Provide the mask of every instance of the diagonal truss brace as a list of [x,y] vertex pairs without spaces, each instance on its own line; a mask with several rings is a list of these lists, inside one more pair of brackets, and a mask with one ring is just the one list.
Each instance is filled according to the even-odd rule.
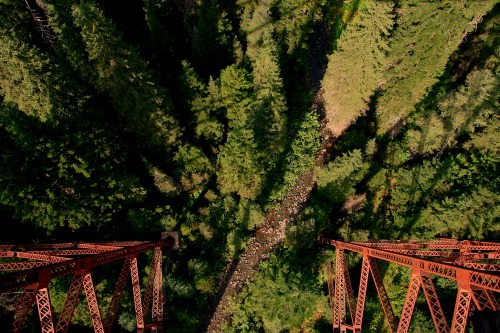
[[447,322],[435,288],[431,278],[429,274],[422,273],[420,277],[421,284],[430,310],[437,333],[445,333],[449,332],[449,326]]
[[56,328],[56,333],[67,333],[70,325],[71,319],[73,315],[76,306],[78,302],[78,298],[80,294],[81,290],[83,286],[83,280],[85,273],[84,269],[80,271],[76,271],[73,276],[66,298],[65,302],[61,311],[59,317]]
[[53,317],[48,287],[45,287],[38,290],[36,295],[36,299],[41,327],[42,333],[54,333],[54,326]]
[[23,324],[35,300],[37,292],[38,292],[39,284],[37,283],[32,285],[25,288],[19,298],[15,307],[15,310],[13,326],[13,332],[16,333],[20,332]]
[[421,283],[420,276],[417,271],[414,270],[410,278],[410,282],[408,288],[406,298],[403,307],[397,331],[397,333],[404,333],[408,332],[415,305],[417,300],[418,295]]
[[132,255],[132,258],[126,258],[123,265],[121,270],[115,287],[114,292],[105,317],[103,321],[103,326],[106,333],[110,333],[116,314],[117,314],[121,299],[124,293],[125,287],[127,282],[127,278],[130,268],[131,259],[136,257]]
[[396,333],[398,325],[397,324],[398,321],[395,315],[391,305],[384,285],[383,280],[377,265],[374,258],[368,257],[368,262],[369,266],[377,291],[384,313],[390,329],[392,333]]

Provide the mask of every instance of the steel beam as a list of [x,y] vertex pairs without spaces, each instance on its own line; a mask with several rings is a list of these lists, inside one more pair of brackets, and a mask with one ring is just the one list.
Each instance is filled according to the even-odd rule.
[[434,285],[430,276],[424,273],[421,277],[421,282],[423,289],[427,302],[437,333],[445,333],[449,332],[449,327],[447,322],[440,302],[436,291]]
[[[126,286],[129,270],[131,275],[133,296],[137,315],[138,332],[143,332],[146,327],[155,332],[163,332],[163,305],[164,301],[162,267],[162,247],[168,247],[172,249],[179,249],[179,242],[178,235],[174,232],[162,233],[162,240],[153,242],[110,242],[97,244],[93,243],[74,243],[35,245],[0,245],[0,257],[7,258],[16,258],[36,260],[30,261],[0,263],[0,270],[24,270],[20,272],[6,274],[0,277],[0,294],[24,288],[22,294],[18,299],[15,308],[13,327],[14,332],[19,332],[35,300],[37,301],[40,322],[43,333],[67,333],[82,289],[84,290],[95,333],[110,333]],[[124,263],[115,286],[113,296],[107,310],[104,320],[102,320],[91,274],[92,268],[113,261],[124,259]],[[141,298],[139,280],[139,272],[137,264],[137,254],[153,250],[153,257],[150,278],[151,282],[149,298],[152,303],[152,309],[153,323],[145,325],[143,307]],[[51,280],[70,273],[74,273],[65,302],[55,326],[48,286]],[[62,257],[63,254],[81,256],[73,259]]]
[[157,258],[156,263],[155,276],[153,292],[152,318],[153,322],[157,326],[152,328],[152,332],[163,333],[163,309],[164,305],[163,296],[163,288],[162,259],[161,261],[162,253],[161,248],[155,248],[154,254]]
[[106,315],[103,321],[103,328],[106,333],[110,333],[116,315],[124,292],[127,281],[127,278],[130,270],[130,266],[131,258],[126,258],[123,265],[116,283],[113,295],[110,303],[108,307]]
[[363,253],[363,249],[371,257],[394,263],[408,267],[420,267],[421,272],[428,273],[456,280],[457,276],[466,275],[470,276],[468,282],[471,286],[482,287],[495,292],[500,292],[500,272],[491,272],[477,271],[454,264],[448,263],[444,263],[435,261],[397,253],[385,250],[378,249],[374,249],[364,245],[348,243],[334,240],[324,240],[325,243],[332,245],[340,249]]
[[69,328],[74,311],[76,307],[81,290],[83,286],[83,279],[85,274],[85,270],[75,272],[70,285],[63,308],[61,310],[57,324],[56,329],[56,333],[67,333]]
[[83,284],[86,296],[88,306],[91,318],[95,333],[105,333],[102,322],[99,308],[92,279],[90,272],[86,272],[83,279]]
[[50,264],[46,266],[15,273],[0,277],[0,293],[17,290],[30,285],[44,269],[49,271],[52,278],[58,277],[71,274],[86,267],[94,267],[140,253],[146,252],[155,248],[167,246],[170,242],[167,238],[159,241],[143,243],[133,246],[121,248],[87,256],[83,258],[77,258]]
[[451,330],[451,333],[464,333],[466,330],[466,326],[469,313],[469,309],[471,300],[471,290],[467,288],[462,288],[461,289],[459,285],[456,301]]
[[384,313],[390,329],[392,333],[396,333],[398,325],[396,316],[395,316],[391,305],[384,285],[383,280],[377,265],[374,258],[368,257],[368,261],[370,270],[375,283],[377,291]]
[[38,290],[36,295],[36,299],[41,327],[42,333],[54,333],[54,324],[49,292],[47,287]]
[[362,321],[366,299],[366,294],[367,290],[370,271],[368,259],[367,255],[363,255],[362,266],[360,278],[360,283],[358,291],[357,305],[356,310],[356,314],[354,322],[354,327],[356,332],[361,332],[362,325]]
[[144,332],[144,314],[141,300],[140,289],[140,285],[138,272],[137,259],[132,257],[130,264],[130,268],[132,288],[134,303],[136,315],[136,320],[137,332],[140,333]]
[[15,307],[14,319],[13,324],[13,333],[19,333],[30,310],[35,300],[39,285],[40,284],[36,283],[35,284],[28,286],[24,289],[22,294],[19,298]]
[[408,287],[405,301],[403,307],[397,331],[397,333],[407,333],[409,328],[414,309],[417,299],[420,287],[420,277],[419,272],[414,270],[410,278],[410,282]]

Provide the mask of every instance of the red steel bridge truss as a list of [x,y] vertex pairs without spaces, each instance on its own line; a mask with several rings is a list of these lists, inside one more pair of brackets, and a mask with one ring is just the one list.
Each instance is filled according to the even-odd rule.
[[[319,242],[336,247],[335,266],[327,265],[327,277],[330,301],[330,305],[333,309],[333,332],[362,332],[362,322],[369,277],[371,274],[389,328],[392,333],[404,333],[408,331],[419,291],[423,290],[437,333],[465,333],[469,316],[475,311],[489,310],[500,311],[498,296],[500,292],[500,243],[475,241],[444,239],[433,241],[386,241],[346,242],[323,238]],[[377,261],[388,262],[410,268],[411,275],[403,308],[399,318],[394,312],[389,299]],[[451,325],[445,315],[432,279],[433,275],[456,281],[458,288]],[[346,258],[346,250],[363,255],[357,298],[354,292]]]
[[[178,234],[174,232],[163,232],[160,241],[105,242],[101,243],[74,243],[11,245],[0,245],[0,295],[15,292],[21,293],[14,306],[14,316],[12,332],[16,333],[20,331],[32,306],[36,301],[42,333],[64,333],[68,332],[73,314],[83,288],[95,333],[110,333],[130,274],[132,293],[135,307],[137,332],[163,332],[162,248],[178,249]],[[105,315],[101,316],[94,288],[91,272],[93,268],[115,261],[124,261]],[[72,280],[68,290],[65,302],[56,321],[49,293],[49,282],[59,277],[72,274]],[[141,293],[137,255],[149,251],[153,251],[147,283],[141,299]],[[146,317],[151,309],[152,321],[146,325]]]

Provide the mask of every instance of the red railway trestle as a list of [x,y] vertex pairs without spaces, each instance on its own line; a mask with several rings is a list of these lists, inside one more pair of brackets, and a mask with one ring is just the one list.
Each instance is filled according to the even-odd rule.
[[[392,333],[404,333],[408,331],[419,291],[423,290],[437,333],[465,333],[469,315],[475,310],[487,310],[500,311],[498,296],[500,292],[500,243],[475,241],[446,239],[431,241],[389,241],[345,242],[319,237],[320,243],[334,246],[336,249],[334,269],[330,262],[327,266],[327,275],[330,303],[333,309],[333,332],[362,332],[362,322],[369,276],[372,276],[387,324]],[[406,267],[412,270],[405,301],[399,318],[394,312],[377,264],[377,259]],[[455,281],[458,288],[451,325],[445,315],[431,276],[443,277]],[[346,258],[346,250],[363,255],[357,298],[352,286]],[[347,314],[351,314],[349,324]]]
[[[163,299],[162,248],[177,250],[179,246],[178,232],[162,232],[160,240],[154,241],[40,244],[0,245],[0,295],[11,292],[18,292],[20,295],[14,307],[14,315],[12,332],[16,333],[20,331],[32,306],[36,301],[42,333],[67,333],[80,295],[83,288],[94,330],[100,333],[109,333],[114,323],[121,299],[130,276],[136,317],[137,332],[144,332],[148,330],[159,333],[163,331]],[[92,268],[115,261],[124,261],[106,312],[102,317],[99,307],[91,274]],[[49,282],[53,279],[70,274],[74,274],[64,304],[56,320],[49,294]],[[149,251],[154,251],[144,295],[141,300],[141,293],[137,255]],[[151,309],[151,322],[146,324],[149,309]]]

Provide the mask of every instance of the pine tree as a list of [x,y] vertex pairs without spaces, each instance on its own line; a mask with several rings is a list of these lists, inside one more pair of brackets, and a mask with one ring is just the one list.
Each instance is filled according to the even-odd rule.
[[500,231],[500,227],[497,222],[500,217],[500,210],[498,207],[500,200],[499,194],[491,191],[483,187],[479,187],[470,194],[465,193],[457,197],[446,197],[440,201],[434,201],[424,210],[421,217],[414,227],[413,232],[418,234],[422,238],[446,237],[461,238],[482,239],[495,235],[495,233]]
[[180,147],[174,158],[178,166],[178,171],[180,174],[180,181],[185,191],[193,192],[197,191],[208,182],[213,171],[213,168],[209,160],[203,152],[202,150],[194,146],[183,145],[185,146]]
[[4,158],[0,162],[0,204],[15,207],[16,215],[19,219],[33,223],[50,231],[66,226],[75,229],[92,225],[95,229],[110,221],[119,210],[129,203],[140,201],[144,198],[145,190],[139,183],[138,178],[125,171],[123,165],[127,155],[126,149],[111,138],[116,135],[114,129],[95,123],[90,127],[75,128],[67,132],[60,128],[55,128],[41,123],[34,118],[25,115],[15,107],[0,104],[0,133],[3,133],[6,144],[1,146],[1,153]]
[[323,168],[315,168],[314,179],[316,180],[321,196],[328,198],[328,202],[339,203],[343,202],[349,197],[355,194],[354,186],[363,178],[367,171],[367,165],[360,150],[353,150],[338,157]]
[[263,184],[265,172],[265,165],[263,161],[264,153],[259,148],[253,127],[250,120],[255,107],[252,97],[252,85],[249,74],[244,70],[233,65],[222,71],[220,79],[221,83],[221,96],[223,105],[226,109],[229,129],[227,140],[220,153],[220,169],[218,173],[218,180],[222,194],[236,192],[243,198],[255,199],[260,192]]
[[40,48],[33,44],[27,25],[23,19],[31,18],[20,13],[0,17],[0,68],[0,85],[1,89],[0,93],[6,103],[11,103],[26,114],[37,118],[43,122],[50,120],[56,122],[64,117],[78,112],[77,107],[85,100],[77,83],[68,74],[64,65],[56,64],[54,58],[44,53]]
[[214,0],[202,0],[197,8],[195,16],[195,24],[193,29],[192,46],[193,63],[203,77],[218,74],[220,70],[231,63],[233,38],[231,23],[228,18],[226,12],[220,8],[222,4],[218,1]]
[[388,66],[384,76],[384,92],[378,101],[377,113],[379,135],[396,129],[396,125],[406,121],[406,118],[413,109],[416,103],[424,97],[429,88],[433,86],[443,72],[450,56],[457,48],[461,42],[463,35],[475,28],[470,23],[486,14],[492,7],[495,1],[469,1],[465,3],[453,1],[425,1],[407,0],[398,2],[397,28],[391,39]]
[[179,125],[172,115],[172,105],[165,89],[158,86],[153,77],[152,71],[148,69],[146,62],[140,56],[137,50],[126,44],[122,36],[97,5],[89,2],[82,2],[71,7],[72,21],[67,17],[68,3],[63,0],[55,0],[49,8],[49,20],[58,34],[60,47],[75,69],[91,84],[95,86],[98,91],[109,96],[113,105],[128,131],[132,133],[141,147],[165,152],[175,146],[180,135]]
[[214,150],[221,143],[224,133],[224,127],[222,120],[224,117],[224,111],[221,104],[221,98],[220,89],[217,83],[211,77],[207,86],[204,84],[201,79],[187,61],[183,61],[183,74],[181,77],[181,83],[185,92],[185,98],[188,103],[187,107],[190,109],[192,116],[191,123],[197,138],[205,140]]
[[247,55],[252,63],[255,92],[257,101],[254,119],[252,119],[259,142],[260,149],[267,150],[271,154],[277,154],[282,152],[286,133],[286,114],[287,108],[286,101],[283,90],[283,85],[278,61],[276,44],[273,40],[274,25],[269,13],[270,9],[268,3],[264,2],[256,6],[252,13],[247,13],[242,22],[242,27],[247,34]]
[[[486,126],[489,124],[497,102],[499,83],[499,78],[486,68],[482,70],[473,70],[468,76],[465,84],[455,91],[439,94],[438,99],[438,105],[437,110],[431,110],[429,114],[420,116],[415,121],[416,127],[408,132],[408,144],[413,153],[425,154],[455,146],[458,136],[464,133],[472,133],[474,140],[466,146],[473,145],[476,137],[487,135],[474,132],[476,128],[487,128],[488,134],[494,127]],[[493,148],[496,141],[492,137],[488,144]]]
[[325,5],[326,1],[289,0],[279,1],[272,4],[276,7],[275,11],[278,13],[279,17],[276,22],[276,31],[287,46],[287,53],[291,55],[291,54],[306,50],[309,35],[312,31],[314,22],[323,18],[322,7]]
[[337,42],[337,49],[329,58],[328,66],[322,82],[323,95],[328,123],[328,127],[335,136],[339,136],[348,126],[367,110],[369,100],[381,83],[383,71],[387,64],[388,38],[393,26],[393,3],[384,1],[371,1],[367,0],[359,4],[358,15],[350,21]]

